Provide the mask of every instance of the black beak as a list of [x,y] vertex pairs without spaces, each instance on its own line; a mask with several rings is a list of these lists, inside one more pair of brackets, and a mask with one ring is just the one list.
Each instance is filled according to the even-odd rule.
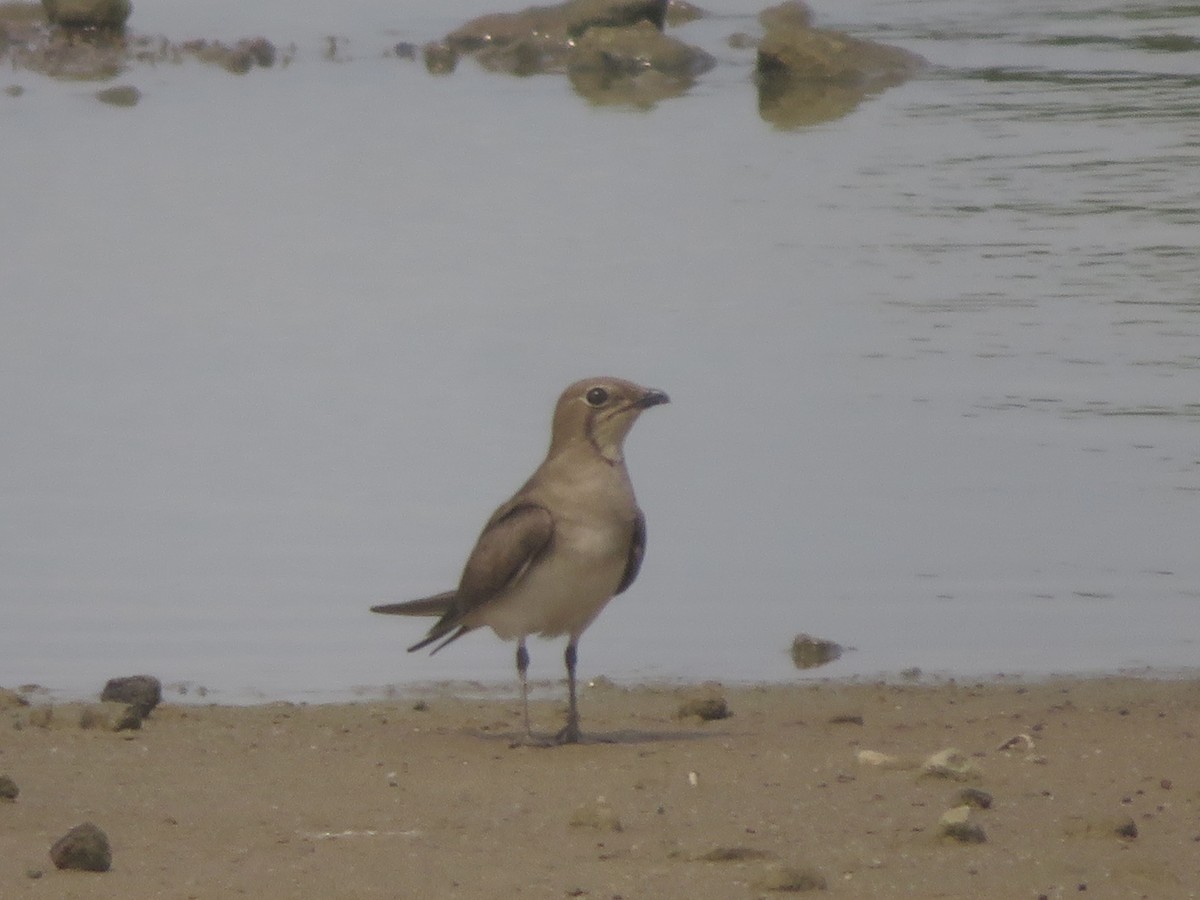
[[639,409],[644,409],[663,404],[669,403],[669,397],[665,392],[654,389],[649,389],[635,404]]

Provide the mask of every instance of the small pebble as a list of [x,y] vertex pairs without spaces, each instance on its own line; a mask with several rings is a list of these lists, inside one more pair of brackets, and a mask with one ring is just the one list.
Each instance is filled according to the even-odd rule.
[[916,767],[915,761],[887,754],[877,751],[867,749],[858,751],[856,755],[857,762],[861,765],[867,765],[889,770],[911,769]]
[[80,709],[78,722],[81,729],[88,730],[94,729],[116,731],[141,729],[142,717],[139,708],[118,702],[105,701],[100,703],[87,705]]
[[676,713],[677,718],[682,719],[694,716],[699,718],[703,721],[711,721],[725,719],[732,715],[723,697],[708,697],[688,700],[681,703]]
[[1029,752],[1033,750],[1034,743],[1031,737],[1026,734],[1018,734],[1006,740],[997,747],[997,751],[1004,751],[1015,750]]
[[806,669],[823,666],[837,659],[842,655],[844,648],[834,641],[818,638],[805,634],[799,634],[794,638],[791,648],[791,656],[794,664],[797,668]]
[[573,827],[584,827],[604,831],[621,832],[623,828],[619,818],[611,807],[601,799],[593,803],[585,804],[577,808],[572,814],[569,824]]
[[848,724],[861,726],[864,725],[864,719],[862,715],[858,714],[841,714],[833,716],[828,720],[829,724]]
[[970,821],[971,807],[966,805],[962,805],[946,811],[939,819],[939,825],[940,833],[945,837],[964,843],[983,843],[987,841],[986,834],[981,826]]
[[1130,817],[1125,817],[1114,822],[1113,831],[1118,837],[1128,839],[1134,839],[1138,837],[1138,830],[1135,821]]
[[961,781],[975,780],[980,776],[978,770],[966,755],[955,748],[947,748],[933,754],[927,758],[922,768],[925,776]]
[[990,809],[993,803],[993,798],[991,794],[978,788],[972,787],[966,787],[959,791],[958,798],[962,804],[973,808],[982,809]]
[[458,57],[457,52],[444,42],[430,42],[422,47],[422,57],[427,71],[433,75],[445,75],[453,73],[457,65]]
[[771,858],[773,854],[763,850],[742,846],[720,846],[698,856],[696,860],[710,862],[734,862],[766,859]]
[[120,85],[95,91],[95,97],[101,102],[112,106],[129,108],[137,105],[141,98],[141,92],[137,87],[129,85]]
[[50,850],[50,857],[57,868],[101,872],[108,871],[111,865],[111,851],[108,839],[102,830],[90,822],[85,822],[71,829],[54,843]]
[[799,867],[775,864],[769,867],[753,881],[753,887],[759,890],[783,892],[803,892],[827,889],[828,885],[824,876],[818,870],[808,867]]

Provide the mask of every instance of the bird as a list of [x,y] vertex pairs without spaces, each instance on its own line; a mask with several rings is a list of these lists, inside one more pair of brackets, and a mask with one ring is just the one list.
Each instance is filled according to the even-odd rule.
[[516,641],[516,666],[520,684],[526,740],[535,744],[529,717],[527,672],[530,658],[525,641],[531,636],[550,638],[568,636],[564,657],[567,678],[568,704],[566,723],[553,740],[562,745],[581,741],[576,686],[577,647],[581,636],[613,597],[627,590],[639,574],[646,547],[646,520],[636,500],[624,459],[624,441],[634,423],[646,409],[670,402],[667,393],[612,376],[578,380],[562,392],[554,409],[548,455],[522,487],[489,517],[463,568],[457,588],[421,599],[371,606],[374,613],[439,617],[423,638],[408,648],[410,653],[432,645],[431,655],[479,627],[489,626],[500,639]]

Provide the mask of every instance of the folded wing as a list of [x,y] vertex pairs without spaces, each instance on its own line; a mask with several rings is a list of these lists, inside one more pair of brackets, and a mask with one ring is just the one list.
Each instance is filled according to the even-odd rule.
[[552,515],[543,506],[515,501],[496,511],[480,536],[466,564],[457,591],[394,606],[410,606],[413,610],[396,610],[402,614],[436,614],[438,602],[447,604],[440,618],[421,641],[408,649],[413,652],[441,639],[433,653],[472,629],[462,622],[470,613],[491,602],[520,580],[528,568],[551,543],[554,529]]

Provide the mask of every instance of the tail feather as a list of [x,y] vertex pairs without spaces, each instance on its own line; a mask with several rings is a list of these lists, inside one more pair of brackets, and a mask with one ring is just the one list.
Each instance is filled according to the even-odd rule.
[[432,649],[430,655],[434,654],[447,645],[473,629],[467,626],[460,626],[451,633],[449,628],[439,629],[435,626],[427,636],[417,643],[407,648],[408,652],[412,652],[422,649],[435,641],[445,638]]
[[471,627],[458,624],[458,616],[452,612],[457,591],[448,591],[436,595],[415,600],[376,605],[370,608],[372,612],[384,614],[421,616],[441,616],[422,640],[408,648],[409,652],[419,650],[437,641],[441,641],[430,653],[435,653],[443,647],[470,631]]
[[369,608],[372,612],[384,614],[426,616],[442,616],[449,610],[455,598],[456,591],[448,591],[429,597],[408,601],[376,605]]

